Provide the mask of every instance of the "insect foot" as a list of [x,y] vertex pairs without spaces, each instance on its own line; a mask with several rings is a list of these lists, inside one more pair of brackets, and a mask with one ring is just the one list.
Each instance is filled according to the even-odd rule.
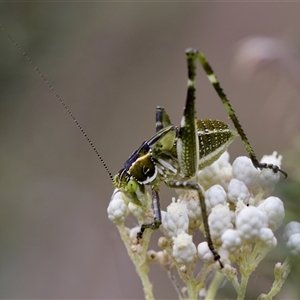
[[[244,299],[246,295],[246,283],[250,276],[265,257],[278,243],[274,233],[280,226],[284,217],[284,203],[277,197],[271,195],[280,177],[280,173],[274,173],[272,169],[256,169],[249,157],[239,157],[230,165],[229,160],[229,155],[226,151],[213,163],[197,173],[193,181],[201,186],[205,201],[207,217],[214,254],[210,246],[206,234],[205,224],[200,204],[198,191],[194,189],[176,189],[178,195],[177,199],[173,198],[166,210],[161,212],[162,223],[160,227],[162,236],[158,239],[158,245],[162,249],[158,251],[148,248],[152,231],[144,227],[142,244],[138,242],[136,237],[141,227],[127,228],[124,223],[130,214],[134,215],[140,224],[153,224],[148,220],[155,215],[149,194],[149,206],[144,206],[134,203],[122,192],[116,189],[108,208],[109,218],[116,224],[129,255],[134,264],[143,283],[144,291],[153,296],[152,286],[148,274],[151,262],[158,264],[171,275],[177,270],[180,280],[173,275],[169,277],[177,291],[180,299],[197,299],[199,292],[215,295],[222,281],[220,276],[226,276],[235,289],[238,299]],[[283,276],[275,276],[275,282],[270,288],[269,295],[275,296],[279,291],[290,269],[289,258],[282,264],[276,264],[274,271]],[[297,242],[300,238],[300,225],[298,226],[289,226],[286,232],[286,239],[292,253],[298,253],[299,249]],[[281,157],[275,151],[272,155],[264,156],[260,163],[281,165]],[[211,273],[215,275],[215,280],[207,280]],[[199,230],[205,240],[199,240]],[[216,260],[216,254],[221,256]]]

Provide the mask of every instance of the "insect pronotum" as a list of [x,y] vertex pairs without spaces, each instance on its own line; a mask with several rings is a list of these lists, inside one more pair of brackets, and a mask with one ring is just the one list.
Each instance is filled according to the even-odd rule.
[[[210,234],[204,196],[200,185],[191,179],[196,175],[197,171],[213,163],[227,148],[238,134],[241,138],[247,152],[254,166],[260,169],[268,168],[276,173],[281,172],[286,178],[287,174],[276,165],[259,162],[235,113],[228,99],[224,93],[211,67],[202,53],[197,50],[190,48],[186,50],[186,55],[188,71],[188,87],[185,107],[180,126],[176,126],[172,124],[169,117],[164,108],[157,106],[156,111],[156,134],[142,144],[128,159],[121,170],[113,176],[101,155],[81,125],[51,84],[27,54],[0,24],[1,29],[33,67],[53,93],[66,111],[73,120],[100,160],[114,186],[129,197],[134,204],[141,205],[143,196],[147,194],[146,187],[150,187],[152,194],[154,220],[150,223],[142,224],[141,229],[137,236],[138,239],[142,239],[143,232],[147,229],[157,229],[162,222],[161,217],[159,194],[159,189],[162,182],[171,188],[192,189],[197,191],[201,207],[205,234],[209,248],[213,254],[215,261],[219,262],[221,269],[223,266],[220,256],[214,247]],[[208,119],[196,120],[195,100],[196,64],[199,61],[207,76],[221,100],[237,131],[232,130],[228,125],[221,121]]]

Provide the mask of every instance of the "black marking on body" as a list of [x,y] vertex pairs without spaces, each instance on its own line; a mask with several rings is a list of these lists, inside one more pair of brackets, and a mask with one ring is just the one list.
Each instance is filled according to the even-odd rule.
[[157,172],[155,164],[152,158],[152,152],[150,147],[147,141],[144,141],[140,148],[135,151],[132,154],[124,164],[124,168],[130,177],[133,177],[138,183],[142,184],[146,184],[154,180]]

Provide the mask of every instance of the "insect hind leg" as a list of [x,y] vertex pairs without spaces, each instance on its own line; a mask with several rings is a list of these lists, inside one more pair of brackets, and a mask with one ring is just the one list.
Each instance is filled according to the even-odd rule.
[[256,168],[263,169],[271,169],[275,173],[279,172],[283,174],[287,178],[287,173],[279,168],[277,165],[262,163],[259,162],[253,149],[243,129],[229,100],[225,94],[212,68],[205,57],[203,53],[198,52],[198,58],[210,82],[213,86],[218,95],[222,102],[229,116],[233,123],[243,142],[246,150],[253,164]]

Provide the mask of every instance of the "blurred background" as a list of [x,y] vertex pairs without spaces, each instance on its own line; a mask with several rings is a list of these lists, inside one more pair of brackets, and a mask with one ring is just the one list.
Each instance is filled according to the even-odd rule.
[[[276,150],[285,155],[282,168],[291,176],[286,180],[282,180],[277,193],[284,202],[287,210],[286,222],[293,220],[300,221],[299,194],[299,143],[295,142],[300,129],[300,57],[298,51],[300,43],[300,3],[173,3],[169,2],[109,3],[23,3],[0,3],[0,22],[14,39],[22,46],[67,104],[85,129],[105,159],[112,173],[117,173],[130,154],[155,132],[155,106],[164,106],[175,124],[179,124],[185,100],[187,75],[184,49],[195,46],[206,54],[233,106],[259,158]],[[0,298],[69,298],[136,299],[143,298],[142,287],[115,227],[108,219],[106,211],[113,189],[109,178],[93,151],[52,93],[22,55],[2,32],[0,36],[0,149],[1,153],[0,226]],[[199,67],[197,82],[197,108],[198,118],[228,119],[225,110],[205,76]],[[254,298],[262,292],[267,292],[273,280],[272,268],[277,261],[283,261],[285,254],[280,248],[267,256],[270,264],[257,270],[252,280],[247,298]],[[177,298],[166,272],[154,265],[150,274],[157,299]],[[299,284],[299,266],[295,265],[293,272],[277,299],[296,299],[300,297]],[[231,161],[237,156],[247,154],[238,138],[230,147]],[[162,186],[162,206],[166,207],[175,192]],[[231,288],[225,284],[219,293],[218,298],[236,298]]]

